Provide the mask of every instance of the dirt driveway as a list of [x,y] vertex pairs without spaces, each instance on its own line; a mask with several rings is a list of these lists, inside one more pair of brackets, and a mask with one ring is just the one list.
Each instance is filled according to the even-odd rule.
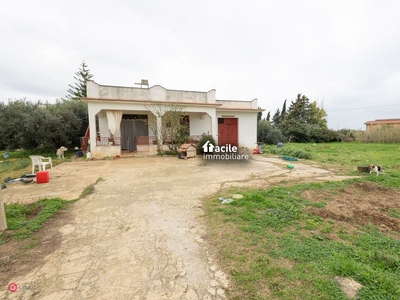
[[224,299],[229,280],[204,240],[205,228],[202,224],[202,197],[215,193],[223,188],[234,186],[266,187],[284,179],[292,180],[312,178],[316,180],[344,179],[334,176],[331,172],[297,162],[293,171],[286,168],[287,162],[278,159],[255,156],[251,160],[244,162],[206,162],[200,158],[183,160],[172,157],[127,158],[112,160],[67,162],[55,167],[47,184],[15,184],[2,191],[4,202],[30,202],[46,196],[57,196],[67,199],[76,199],[85,187],[101,179],[96,185],[94,193],[74,203],[72,207],[73,216],[68,223],[57,229],[62,238],[59,247],[45,258],[43,263],[25,274],[8,280],[31,288],[10,293],[2,285],[0,292],[0,299]]

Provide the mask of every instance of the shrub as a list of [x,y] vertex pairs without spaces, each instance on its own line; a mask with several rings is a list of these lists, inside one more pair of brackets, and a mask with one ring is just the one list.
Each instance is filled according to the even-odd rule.
[[279,148],[275,146],[262,145],[262,149],[264,153],[269,153],[273,154],[289,156],[298,158],[303,159],[312,159],[312,154],[309,152],[289,147]]
[[53,151],[63,145],[69,148],[80,145],[80,136],[83,136],[88,126],[87,104],[80,101],[72,100],[66,100],[58,101],[54,104],[38,102],[32,103],[24,99],[11,101],[6,104],[0,102],[0,149],[16,149],[23,148],[28,150],[37,148],[48,149]]
[[260,120],[257,125],[257,141],[262,143],[271,144],[276,144],[279,142],[284,140],[284,138],[281,131],[278,129],[268,121],[266,120]]

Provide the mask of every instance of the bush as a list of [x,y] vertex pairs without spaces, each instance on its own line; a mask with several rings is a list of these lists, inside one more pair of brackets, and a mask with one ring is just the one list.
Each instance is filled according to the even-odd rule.
[[159,153],[157,155],[165,156],[168,155],[176,156],[178,153],[178,151],[174,150],[167,150],[162,153],[163,154]]
[[216,146],[216,143],[213,137],[209,135],[203,135],[197,145],[197,153],[199,154],[203,154],[203,146],[208,140],[212,145]]
[[54,104],[38,102],[34,103],[23,100],[18,100],[10,101],[6,104],[0,102],[0,149],[16,149],[23,148],[28,150],[38,148],[47,149],[53,151],[62,145],[70,148],[80,145],[80,137],[83,136],[88,126],[87,104],[76,100],[68,100],[58,101]]
[[351,142],[356,140],[357,130],[344,128],[337,131],[338,137],[338,141],[345,142]]
[[289,156],[298,158],[303,159],[312,159],[312,154],[309,152],[289,147],[285,148],[279,148],[275,146],[262,145],[262,151],[265,153],[269,153],[273,154]]
[[278,129],[268,121],[266,120],[260,120],[257,124],[257,141],[262,143],[271,144],[276,144],[284,140],[284,138],[281,131]]

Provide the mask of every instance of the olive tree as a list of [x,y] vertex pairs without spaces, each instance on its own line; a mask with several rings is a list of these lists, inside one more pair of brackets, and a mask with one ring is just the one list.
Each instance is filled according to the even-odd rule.
[[149,119],[147,122],[154,135],[156,136],[157,144],[157,149],[159,153],[163,154],[163,143],[167,144],[170,150],[175,150],[177,145],[187,140],[189,136],[189,132],[188,125],[184,122],[185,118],[184,106],[176,104],[169,104],[167,105],[159,103],[156,103],[144,106],[152,113],[154,117]]

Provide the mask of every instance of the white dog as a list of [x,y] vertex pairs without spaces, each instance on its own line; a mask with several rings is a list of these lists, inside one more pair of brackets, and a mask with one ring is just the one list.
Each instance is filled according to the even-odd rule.
[[380,173],[384,174],[383,168],[381,166],[377,165],[370,165],[369,168],[370,171],[369,172],[371,175],[373,171],[374,172],[376,173],[376,176],[380,175],[378,174]]
[[58,149],[57,150],[56,155],[57,153],[57,159],[62,159],[60,158],[64,159],[64,152],[68,150],[66,147],[62,146]]

